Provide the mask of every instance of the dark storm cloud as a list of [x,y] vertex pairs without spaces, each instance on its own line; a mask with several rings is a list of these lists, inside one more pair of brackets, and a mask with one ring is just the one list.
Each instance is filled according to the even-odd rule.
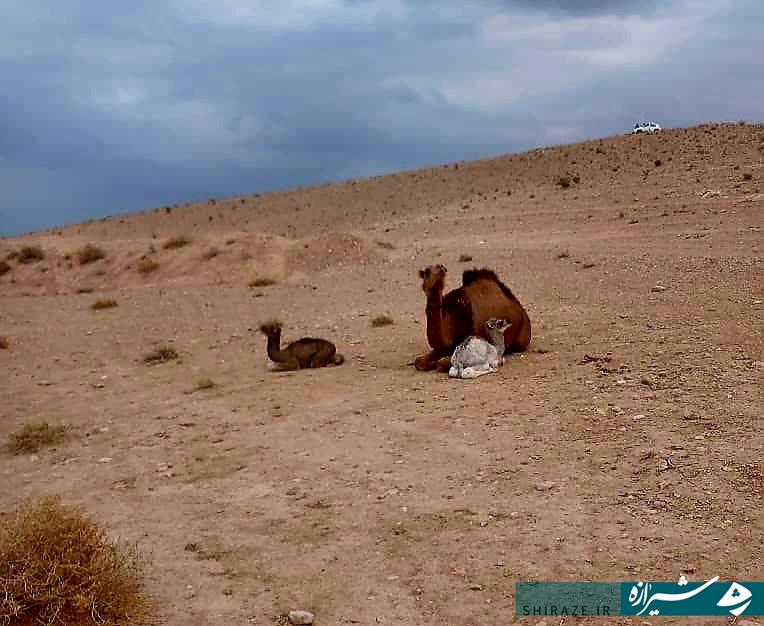
[[176,0],[114,4],[91,1],[30,0],[0,9],[0,234],[168,204],[362,176],[622,132],[637,119],[650,118],[675,126],[711,119],[751,119],[763,97],[761,81],[764,50],[758,30],[764,11],[758,2],[674,0],[659,5],[649,2],[485,0],[469,7],[457,2],[298,0],[285,5],[253,0]]
[[551,13],[560,13],[572,15],[581,15],[585,16],[609,14],[620,15],[648,15],[654,13],[658,7],[669,5],[669,2],[654,0],[496,0],[497,4],[509,10],[520,7],[526,9]]

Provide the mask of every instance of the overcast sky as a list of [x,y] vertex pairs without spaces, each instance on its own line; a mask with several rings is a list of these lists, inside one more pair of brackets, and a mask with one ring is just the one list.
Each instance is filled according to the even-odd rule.
[[621,133],[640,120],[655,120],[668,127],[729,120],[761,121],[764,96],[764,2],[759,0],[474,0],[134,0],[11,0],[0,3],[0,236],[168,204],[347,179]]

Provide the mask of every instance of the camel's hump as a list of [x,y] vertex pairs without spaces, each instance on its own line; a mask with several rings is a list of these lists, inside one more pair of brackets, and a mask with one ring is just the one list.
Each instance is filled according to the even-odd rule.
[[489,280],[496,282],[500,282],[495,272],[487,268],[478,269],[478,268],[464,270],[462,277],[462,285],[467,286],[480,279]]
[[493,282],[497,284],[508,298],[515,300],[517,299],[512,292],[498,277],[494,271],[487,268],[475,268],[464,271],[462,277],[462,285],[466,287],[480,280],[485,280]]

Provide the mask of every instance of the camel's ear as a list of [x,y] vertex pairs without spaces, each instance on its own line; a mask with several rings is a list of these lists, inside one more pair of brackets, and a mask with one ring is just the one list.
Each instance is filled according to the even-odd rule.
[[425,276],[426,275],[424,270],[419,270],[418,273],[419,277],[423,279]]
[[447,273],[447,269],[444,265],[440,264],[437,266],[445,273]]

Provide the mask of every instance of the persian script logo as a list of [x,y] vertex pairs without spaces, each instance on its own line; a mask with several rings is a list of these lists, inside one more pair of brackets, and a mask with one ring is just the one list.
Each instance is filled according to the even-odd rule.
[[664,582],[550,582],[516,583],[516,615],[521,616],[557,616],[578,615],[601,616],[735,616],[764,616],[764,582],[719,582],[718,576],[702,582],[692,583],[683,574],[676,583]]
[[[723,614],[726,609],[735,617],[742,615],[751,605],[753,594],[748,588],[736,582],[730,584],[718,583],[719,577],[717,576],[691,589],[677,592],[673,587],[684,588],[691,584],[683,574],[676,584],[639,582],[631,587],[628,594],[628,603],[633,610],[638,611],[633,615],[641,615],[650,609],[647,615],[654,616],[663,615],[700,615]],[[718,612],[696,612],[700,610],[708,611],[709,598],[720,598],[715,604]],[[676,606],[668,610],[664,603],[683,603],[682,607]],[[708,591],[705,598],[698,597]],[[623,611],[622,614],[630,614]]]

